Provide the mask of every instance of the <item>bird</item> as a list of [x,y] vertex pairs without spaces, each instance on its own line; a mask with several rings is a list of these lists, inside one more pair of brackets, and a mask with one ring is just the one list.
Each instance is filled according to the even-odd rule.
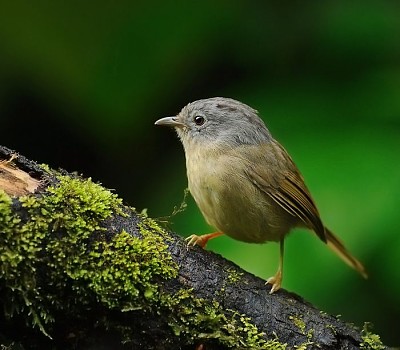
[[209,240],[224,234],[236,240],[251,243],[280,242],[280,255],[278,269],[274,276],[267,279],[266,284],[271,285],[270,294],[278,291],[282,286],[285,237],[295,228],[302,227],[313,231],[320,240],[325,243],[346,263],[367,279],[367,273],[365,267],[346,248],[339,238],[332,233],[323,223],[316,205],[299,170],[286,150],[272,135],[256,110],[245,104],[230,98],[214,97],[190,102],[175,116],[160,118],[155,124],[174,128],[184,148],[189,190],[207,223],[218,230],[206,235],[192,235],[187,238],[189,247],[198,245],[204,248]]

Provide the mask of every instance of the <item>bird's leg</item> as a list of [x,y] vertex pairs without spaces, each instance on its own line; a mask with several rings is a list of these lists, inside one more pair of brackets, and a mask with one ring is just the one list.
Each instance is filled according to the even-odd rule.
[[188,249],[191,246],[199,245],[200,247],[205,248],[206,245],[210,239],[217,237],[223,234],[222,232],[215,232],[213,233],[207,234],[199,236],[194,234],[186,238],[185,240],[188,241],[187,246]]
[[266,284],[272,284],[271,291],[270,289],[270,294],[274,293],[275,292],[280,289],[282,280],[283,270],[284,249],[284,239],[283,237],[280,241],[280,256],[279,265],[278,269],[276,273],[273,277],[268,278]]

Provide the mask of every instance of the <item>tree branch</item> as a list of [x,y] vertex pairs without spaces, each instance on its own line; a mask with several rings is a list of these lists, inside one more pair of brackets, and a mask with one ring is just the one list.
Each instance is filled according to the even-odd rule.
[[244,271],[234,264],[213,253],[196,247],[188,250],[182,238],[161,228],[155,221],[122,204],[116,195],[87,179],[49,169],[14,153],[0,145],[0,300],[4,311],[0,316],[0,345],[18,348],[141,349],[292,349],[352,349],[369,348],[384,349],[377,336],[357,329],[317,309],[297,295],[284,290],[271,295],[264,281]]

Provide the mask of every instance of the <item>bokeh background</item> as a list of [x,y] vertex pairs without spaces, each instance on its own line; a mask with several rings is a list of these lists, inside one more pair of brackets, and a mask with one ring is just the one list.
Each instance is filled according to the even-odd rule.
[[[286,242],[284,287],[301,295],[321,309],[361,326],[365,320],[370,322],[388,345],[400,345],[398,322],[400,315],[400,226],[399,221],[400,183],[400,4],[395,1],[346,1],[282,2],[205,0],[201,2],[77,1],[17,1],[2,2],[0,11],[0,142],[34,160],[89,176],[115,191],[129,204],[139,209],[148,208],[149,216],[158,217],[169,215],[182,199],[186,181],[183,150],[173,131],[153,126],[155,119],[177,113],[187,103],[196,99],[217,96],[233,97],[258,109],[273,134],[289,151],[303,173],[326,224],[344,240],[351,251],[366,264],[370,277],[366,282],[338,259],[312,234],[298,229]],[[209,243],[209,248],[262,278],[267,278],[276,271],[278,260],[278,244],[250,245],[223,237]],[[183,235],[211,232],[191,198],[187,198],[188,210],[171,218],[171,228]]]

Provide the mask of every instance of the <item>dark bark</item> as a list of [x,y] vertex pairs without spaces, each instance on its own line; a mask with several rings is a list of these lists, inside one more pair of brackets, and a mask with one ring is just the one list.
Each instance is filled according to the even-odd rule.
[[[265,339],[277,339],[282,344],[287,343],[287,349],[302,345],[308,349],[360,349],[363,335],[361,331],[330,315],[325,314],[300,297],[283,289],[272,295],[269,294],[270,287],[265,285],[265,281],[244,271],[231,262],[214,253],[196,247],[187,251],[185,240],[170,231],[170,239],[166,240],[169,252],[179,268],[178,277],[158,281],[161,290],[172,295],[179,290],[191,288],[194,296],[212,304],[213,299],[218,302],[222,311],[233,315],[231,309],[241,315],[246,315],[264,336]],[[148,306],[145,310],[133,310],[123,313],[118,310],[110,309],[93,298],[92,303],[82,306],[85,316],[63,313],[56,309],[52,310],[55,320],[51,327],[52,340],[27,324],[22,312],[10,318],[0,315],[0,345],[12,341],[16,347],[28,348],[32,346],[43,348],[65,348],[106,349],[126,348],[143,349],[194,349],[202,343],[205,350],[216,349],[228,349],[227,345],[218,338],[210,336],[203,339],[191,339],[186,335],[174,333],[170,325],[171,315],[176,309],[169,310],[165,308],[157,309]],[[125,209],[129,216],[114,215],[103,223],[107,229],[106,236],[111,237],[123,230],[136,237],[142,237],[137,225],[143,218],[131,209]],[[56,176],[45,172],[39,165],[19,155],[14,161],[15,166],[41,181],[41,185],[36,191],[35,195],[42,194],[48,185],[57,183]],[[10,298],[10,291],[5,292],[6,286],[0,278],[0,301],[6,309],[13,302]],[[0,145],[0,160],[8,160],[14,152]],[[130,343],[122,346],[120,328],[130,332]],[[108,330],[98,324],[98,320],[107,318]],[[15,199],[14,209],[23,215],[23,211]],[[66,298],[71,291],[66,289],[58,298]],[[242,344],[238,343],[234,348],[243,348],[247,345],[245,338]],[[83,337],[76,336],[81,333],[85,333]],[[36,272],[45,274],[46,270]]]

